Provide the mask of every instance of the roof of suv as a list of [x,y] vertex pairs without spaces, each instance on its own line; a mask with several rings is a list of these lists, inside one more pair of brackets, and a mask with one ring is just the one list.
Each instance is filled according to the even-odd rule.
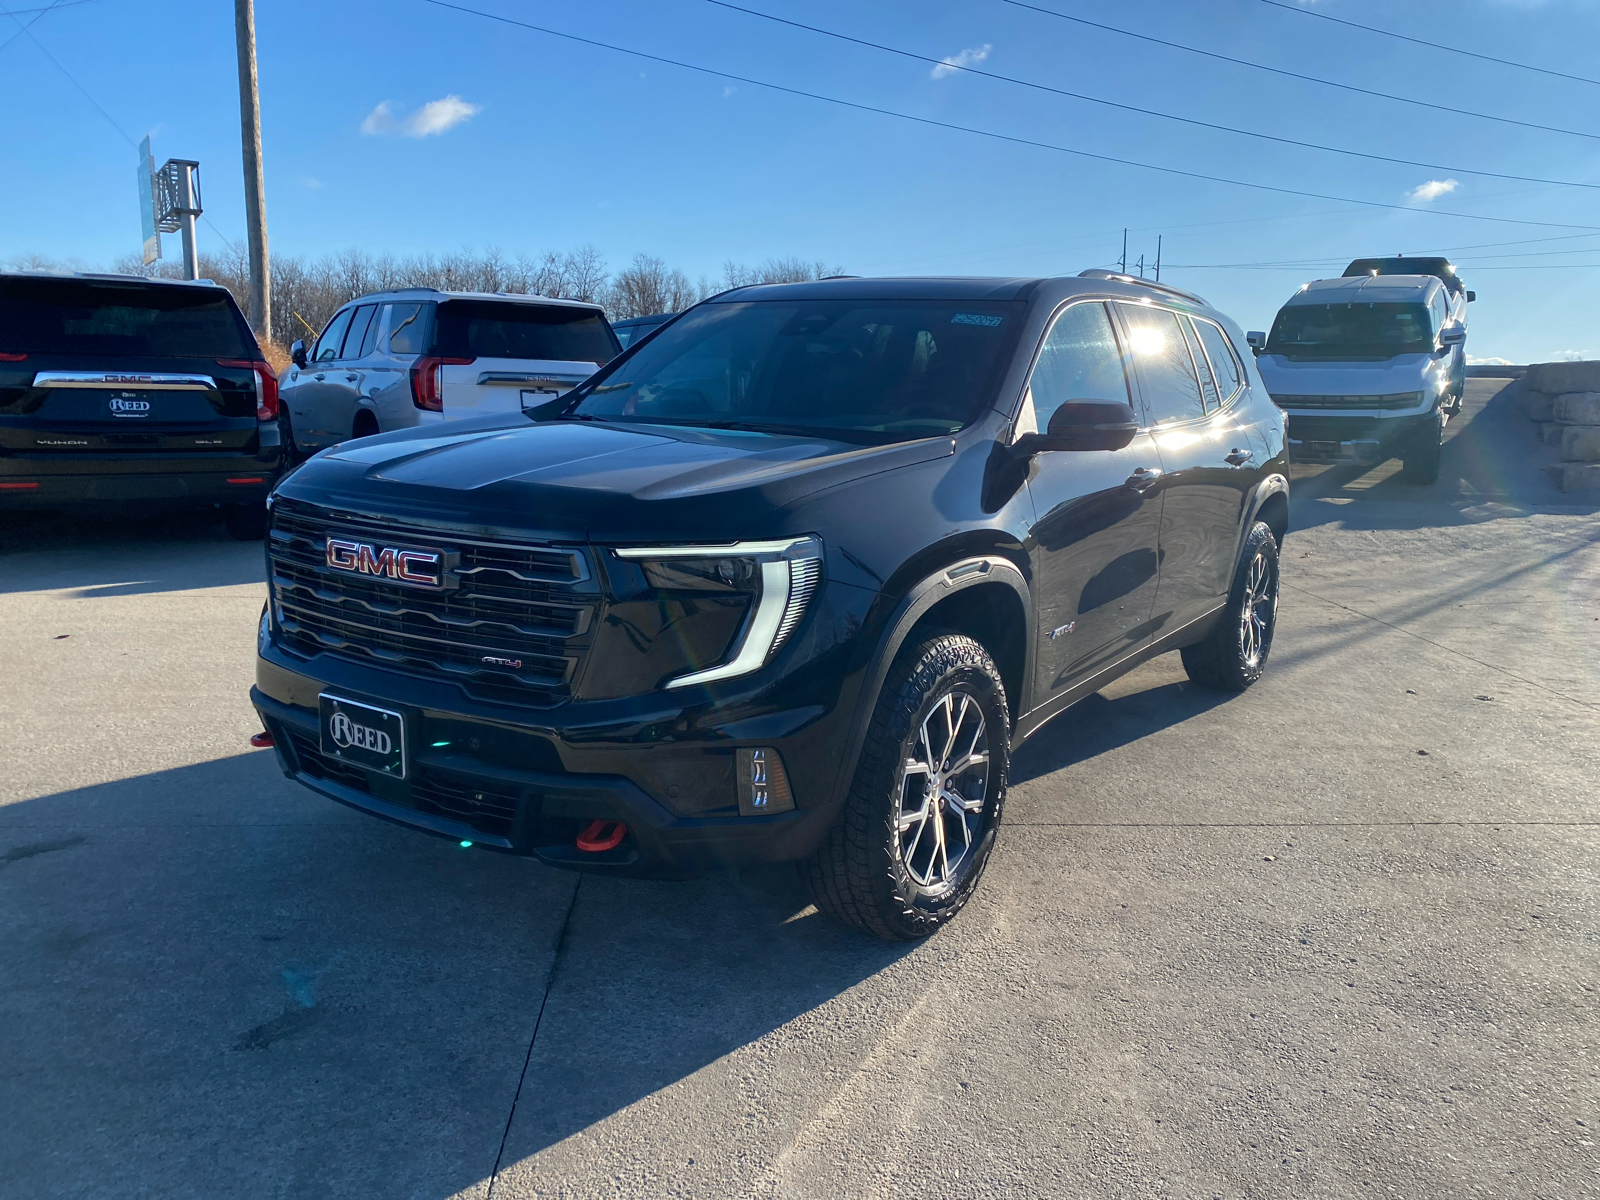
[[76,272],[45,270],[0,271],[0,278],[82,280],[131,285],[167,286],[189,288],[199,287],[218,288],[223,286],[210,279],[187,280],[145,276],[127,273]]
[[396,298],[426,298],[442,301],[465,299],[472,300],[576,307],[597,310],[602,308],[598,303],[523,293],[455,291],[444,291],[429,287],[406,287],[373,292],[352,299],[351,304],[357,300],[365,302]]
[[1358,276],[1318,280],[1309,283],[1285,302],[1285,306],[1309,304],[1349,303],[1416,303],[1425,301],[1432,288],[1444,286],[1435,276],[1419,275]]
[[797,283],[754,285],[733,289],[712,298],[712,302],[789,299],[804,300],[837,299],[1014,300],[1027,300],[1045,284],[1063,291],[1081,290],[1118,291],[1125,287],[1135,294],[1143,292],[1167,299],[1178,299],[1210,308],[1203,298],[1164,283],[1095,269],[1076,276],[1042,277],[839,277]]

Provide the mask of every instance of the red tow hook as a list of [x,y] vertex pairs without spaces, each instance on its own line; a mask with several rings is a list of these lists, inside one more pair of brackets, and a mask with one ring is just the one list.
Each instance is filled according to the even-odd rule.
[[621,843],[627,832],[627,826],[618,820],[594,819],[577,835],[576,845],[579,850],[592,853],[604,852],[613,849]]
[[271,732],[263,731],[252,736],[249,740],[251,747],[256,748],[271,748],[275,746],[275,738]]

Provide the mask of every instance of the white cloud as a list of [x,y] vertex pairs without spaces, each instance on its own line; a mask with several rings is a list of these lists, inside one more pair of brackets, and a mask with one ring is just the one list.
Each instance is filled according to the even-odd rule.
[[722,96],[726,98],[730,97],[737,92],[737,87],[730,85],[724,87],[722,90]]
[[979,47],[967,48],[955,55],[944,58],[940,63],[934,66],[930,74],[930,78],[937,80],[956,73],[963,68],[970,67],[987,59],[992,49],[992,44],[985,44]]
[[1459,182],[1453,179],[1444,180],[1430,180],[1409,191],[1405,194],[1407,199],[1419,203],[1428,203],[1444,195],[1454,192],[1460,186]]
[[314,190],[323,188],[323,183],[317,178],[307,175],[300,177],[300,182],[306,187]]
[[424,104],[421,108],[404,115],[397,114],[391,101],[380,102],[367,116],[360,126],[362,134],[373,136],[401,135],[414,138],[419,138],[440,134],[464,122],[481,111],[481,106],[465,101],[455,93]]
[[1552,361],[1575,362],[1592,360],[1592,355],[1586,351],[1569,349],[1558,351],[1554,354]]
[[1468,366],[1503,366],[1512,365],[1511,360],[1500,357],[1480,357],[1468,354],[1466,358]]

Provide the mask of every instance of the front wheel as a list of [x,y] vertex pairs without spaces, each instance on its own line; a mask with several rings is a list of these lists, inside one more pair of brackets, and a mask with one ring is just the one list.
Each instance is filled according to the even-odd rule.
[[966,635],[946,633],[907,647],[898,655],[881,691],[841,819],[804,868],[810,891],[820,910],[861,930],[891,941],[930,935],[962,908],[974,891],[992,849],[1004,801],[1009,750],[1009,711],[999,671],[983,646]]
[[1243,691],[1261,677],[1272,645],[1279,597],[1279,548],[1271,530],[1264,522],[1256,522],[1249,532],[1226,607],[1214,630],[1205,640],[1181,650],[1182,663],[1190,679],[1201,686],[1231,691]]
[[1441,468],[1443,426],[1427,427],[1417,435],[1412,443],[1406,450],[1403,457],[1404,476],[1408,481],[1419,484],[1431,484],[1437,481]]

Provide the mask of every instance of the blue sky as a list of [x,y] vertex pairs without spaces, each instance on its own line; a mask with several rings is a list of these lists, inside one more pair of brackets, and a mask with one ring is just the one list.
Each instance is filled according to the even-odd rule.
[[[1449,252],[1481,299],[1472,309],[1472,353],[1522,362],[1600,353],[1593,292],[1600,279],[1600,190],[1481,177],[1463,169],[1600,184],[1600,140],[1525,129],[1295,81],[1059,20],[1000,1],[741,0],[744,6],[938,59],[963,55],[973,66],[1055,87],[1261,133],[1436,164],[1449,170],[1370,161],[1190,126],[957,72],[773,23],[700,0],[629,0],[584,4],[523,0],[460,0],[465,6],[841,100],[1099,154],[1280,187],[1402,206],[1400,212],[1195,180],[872,114],[527,31],[417,0],[263,1],[257,10],[269,227],[273,252],[314,256],[351,247],[398,254],[496,246],[513,255],[594,244],[614,267],[643,250],[697,275],[777,255],[826,260],[859,274],[1061,274],[1114,261],[1127,225],[1131,257],[1152,257],[1163,234],[1164,278],[1203,293],[1249,328],[1263,327],[1294,288],[1360,254]],[[0,148],[12,185],[0,191],[0,261],[32,253],[101,266],[139,247],[132,141],[153,131],[155,156],[200,159],[207,215],[201,241],[244,237],[232,6],[223,0],[64,0],[30,31],[85,89],[75,86],[27,34],[0,48]],[[1177,42],[1384,92],[1600,135],[1600,88],[1371,35],[1254,0],[1030,0],[1040,6]],[[1311,10],[1598,79],[1600,8],[1579,0],[1317,0]],[[50,0],[0,0],[6,10],[36,10]],[[0,16],[0,43],[19,25]]]

